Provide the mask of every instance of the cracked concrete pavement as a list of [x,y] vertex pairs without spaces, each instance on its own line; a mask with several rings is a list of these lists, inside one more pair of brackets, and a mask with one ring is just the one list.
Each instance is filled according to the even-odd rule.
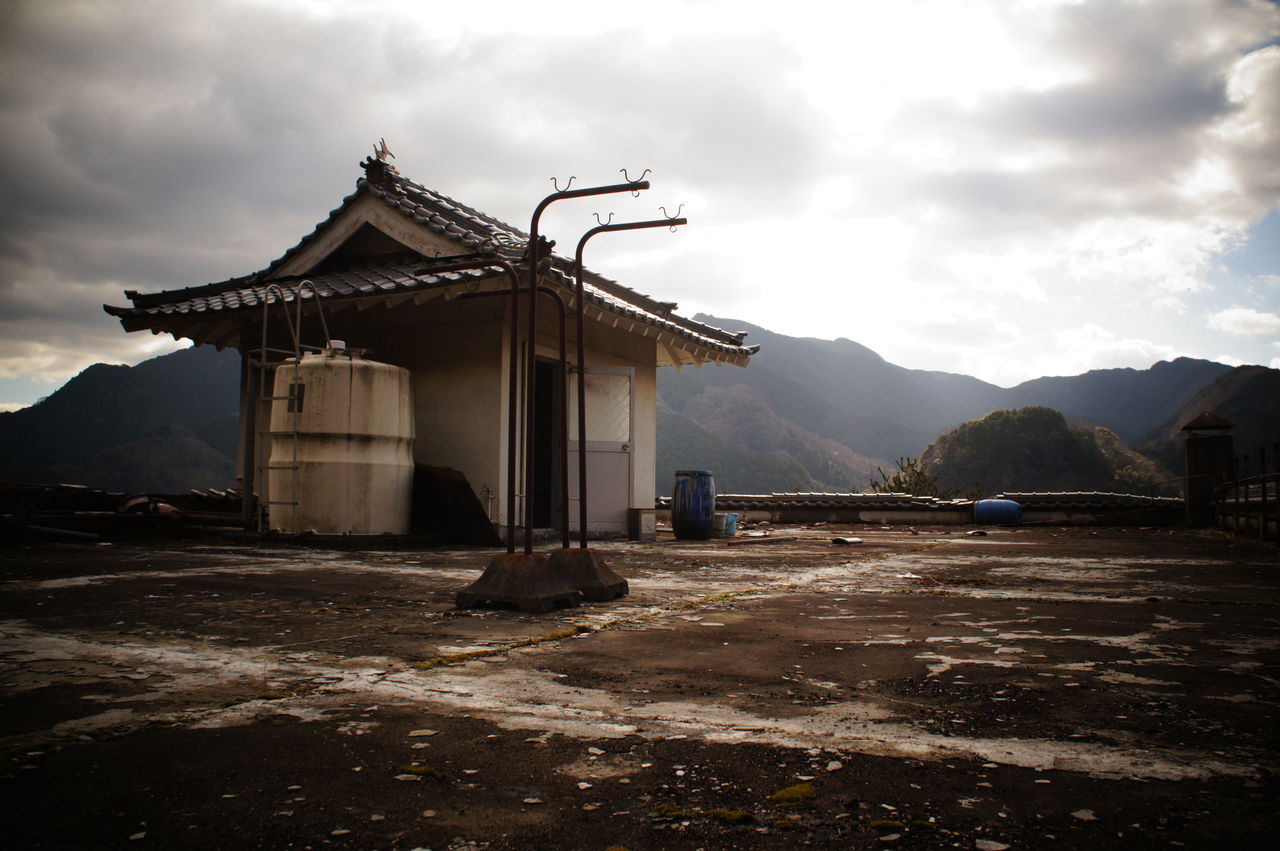
[[[479,550],[355,551],[210,541],[143,544],[0,547],[0,716],[8,763],[1,778],[9,807],[0,827],[22,847],[696,848],[827,847],[1198,847],[1232,841],[1247,844],[1275,830],[1280,603],[1277,550],[1213,534],[1157,529],[1020,528],[972,538],[960,530],[827,526],[773,528],[779,541],[604,543],[597,547],[632,587],[628,597],[539,615],[452,608],[453,593],[477,576],[491,553]],[[831,539],[848,534],[864,543],[835,547]]]

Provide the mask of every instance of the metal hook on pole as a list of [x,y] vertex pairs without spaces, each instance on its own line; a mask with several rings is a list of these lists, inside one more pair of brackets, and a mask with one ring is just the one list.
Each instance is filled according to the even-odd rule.
[[556,192],[564,192],[569,190],[573,182],[576,178],[576,176],[570,176],[567,181],[566,185],[563,189],[558,186],[557,178],[553,176],[550,179]]
[[682,202],[678,208],[676,214],[668,214],[664,205],[658,208],[668,220],[672,222],[670,229],[672,233],[676,232],[676,229],[679,224],[684,224],[685,220],[681,219],[681,214],[684,206]]
[[[626,169],[624,168],[619,170],[623,175],[625,180],[629,183],[639,183],[645,179],[645,177],[651,173],[651,169],[646,168],[639,177],[633,180],[629,176]],[[639,188],[643,188],[645,187],[640,187],[631,191],[632,197],[639,197]]]
[[611,224],[614,216],[614,214],[611,210],[608,215],[608,219],[606,221],[602,221],[598,212],[594,213],[593,214],[596,220],[599,225],[606,225]]

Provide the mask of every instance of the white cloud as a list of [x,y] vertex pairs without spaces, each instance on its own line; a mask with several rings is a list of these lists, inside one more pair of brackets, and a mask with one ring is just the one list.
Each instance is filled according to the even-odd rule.
[[1280,158],[1275,153],[1276,138],[1280,131],[1280,46],[1274,45],[1244,55],[1231,69],[1227,90],[1235,111],[1216,128],[1212,140],[1234,173],[1245,197],[1251,200],[1274,203],[1276,190],[1280,187]]
[[1246,325],[1233,310],[1274,318],[1275,275],[1222,276],[1221,259],[1280,199],[1280,46],[1280,10],[1263,0],[1050,0],[1034,3],[934,0],[850,4],[835,27],[826,4],[799,2],[780,15],[773,6],[715,0],[653,0],[639,16],[627,4],[498,2],[482,15],[466,4],[271,0],[100,4],[11,2],[0,38],[1,146],[0,183],[0,374],[67,378],[88,363],[143,358],[157,339],[125,334],[99,310],[101,302],[121,303],[121,290],[176,288],[254,271],[292,245],[350,191],[371,142],[385,135],[404,174],[523,228],[550,175],[612,181],[620,167],[654,169],[654,189],[637,199],[556,205],[544,228],[569,252],[594,210],[643,219],[683,202],[691,225],[680,233],[593,241],[588,258],[592,267],[692,312],[731,315],[784,333],[852,338],[905,365],[968,372],[1003,383],[1103,366],[1145,366],[1176,351],[1230,351],[1232,359],[1262,363],[1273,355],[1261,340],[1222,341]]
[[1270,313],[1237,306],[1234,306],[1210,315],[1207,323],[1209,328],[1241,336],[1276,334],[1280,332],[1280,313]]
[[1068,375],[1093,369],[1111,367],[1123,367],[1146,368],[1156,361],[1173,359],[1182,354],[1177,348],[1138,338],[1122,337],[1107,329],[1094,324],[1087,324],[1057,333],[1058,350],[1064,352],[1063,361],[1070,369],[1064,373]]

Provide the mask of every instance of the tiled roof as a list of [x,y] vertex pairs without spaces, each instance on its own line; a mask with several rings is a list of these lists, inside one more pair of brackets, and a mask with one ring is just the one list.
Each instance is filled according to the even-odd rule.
[[[253,282],[251,278],[225,282],[235,286],[213,285],[171,294],[166,298],[130,308],[106,307],[107,312],[121,319],[130,330],[152,327],[155,320],[167,317],[262,307],[264,302],[274,304],[277,297],[269,288],[279,287],[288,302],[292,300],[295,287],[303,280],[310,281],[321,299],[382,295],[411,294],[463,283],[502,278],[505,292],[506,274],[497,266],[473,270],[429,273],[430,261],[419,257],[408,257],[392,262],[376,263],[313,275]],[[714,335],[700,330],[718,331],[700,323],[677,324],[669,318],[648,312],[584,281],[584,294],[587,302],[609,312],[686,339],[706,349],[729,355],[740,355],[754,351],[756,347],[745,347],[733,341],[735,336],[722,331]],[[567,286],[572,282],[554,269],[551,274]]]
[[[127,330],[173,330],[155,326],[154,319],[260,307],[271,283],[288,288],[304,279],[300,277],[278,277],[279,270],[305,249],[363,195],[375,197],[396,213],[456,243],[469,254],[515,261],[524,253],[529,236],[520,230],[409,180],[377,161],[365,161],[366,175],[357,181],[357,189],[307,236],[260,272],[207,285],[144,294],[126,290],[132,307],[103,306],[106,312],[121,319]],[[676,304],[657,300],[584,269],[584,290],[588,301],[609,312],[669,333],[742,362],[759,348],[741,344],[746,334],[726,331],[674,313]],[[502,274],[498,268],[436,275],[423,273],[433,259],[415,255],[304,276],[315,284],[321,299],[350,298],[429,289],[468,279],[480,279]],[[566,287],[573,286],[571,259],[555,255],[550,276]]]
[[1176,507],[1182,505],[1181,498],[1098,492],[1028,492],[1012,493],[1001,494],[998,498],[1018,502],[1026,511],[1045,510],[1070,510],[1113,511],[1121,510]]
[[269,277],[308,245],[365,192],[377,198],[394,211],[475,253],[511,260],[520,256],[528,239],[528,235],[511,226],[392,172],[383,171],[375,182],[367,175],[357,180],[357,191],[348,196],[309,234],[254,277]]
[[374,295],[492,276],[493,270],[479,270],[447,273],[431,276],[420,276],[415,273],[425,265],[421,257],[406,258],[393,262],[375,263],[322,274],[256,281],[254,276],[183,290],[137,297],[134,308],[107,308],[108,313],[119,316],[167,315],[261,307],[264,301],[275,303],[275,293],[268,295],[268,288],[279,287],[287,300],[292,300],[293,290],[302,280],[312,281],[321,298],[366,295]]
[[1196,416],[1180,427],[1180,431],[1208,430],[1224,430],[1233,428],[1235,424],[1211,412],[1205,411]]
[[[887,509],[906,510],[928,510],[963,509],[972,506],[971,500],[941,500],[934,497],[892,493],[807,493],[794,492],[754,495],[730,494],[716,494],[717,509],[751,510],[818,509],[883,510]],[[657,506],[663,508],[670,507],[671,497],[658,497]]]
[[[931,511],[972,509],[975,501],[967,499],[940,500],[934,497],[892,493],[774,493],[761,495],[716,494],[716,508],[722,510],[866,510]],[[1076,511],[1103,512],[1178,508],[1183,504],[1180,498],[1092,492],[1060,492],[1056,493],[1006,493],[997,498],[1016,501],[1027,511]],[[656,503],[659,508],[670,508],[671,497],[659,497]]]

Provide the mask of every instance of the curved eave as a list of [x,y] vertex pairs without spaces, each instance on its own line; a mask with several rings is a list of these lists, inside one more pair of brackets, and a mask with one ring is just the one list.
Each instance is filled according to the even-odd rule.
[[[246,319],[254,318],[253,311],[261,312],[264,304],[276,304],[276,295],[266,292],[271,281],[216,296],[216,300],[199,299],[142,307],[117,307],[104,305],[104,311],[120,320],[126,331],[148,330],[225,348],[242,346],[241,331]],[[585,317],[592,321],[655,341],[657,365],[676,367],[712,363],[745,366],[758,348],[719,340],[682,326],[671,318],[652,315],[593,287],[585,287]],[[421,303],[460,292],[464,283],[468,292],[503,292],[508,284],[505,275],[496,266],[484,269],[415,276],[407,284],[404,279],[381,286],[370,284],[344,292],[327,282],[337,276],[316,276],[321,298],[328,313],[355,307],[360,311],[379,306],[391,308],[410,302]],[[559,275],[551,276],[566,291],[572,307],[577,298]]]

